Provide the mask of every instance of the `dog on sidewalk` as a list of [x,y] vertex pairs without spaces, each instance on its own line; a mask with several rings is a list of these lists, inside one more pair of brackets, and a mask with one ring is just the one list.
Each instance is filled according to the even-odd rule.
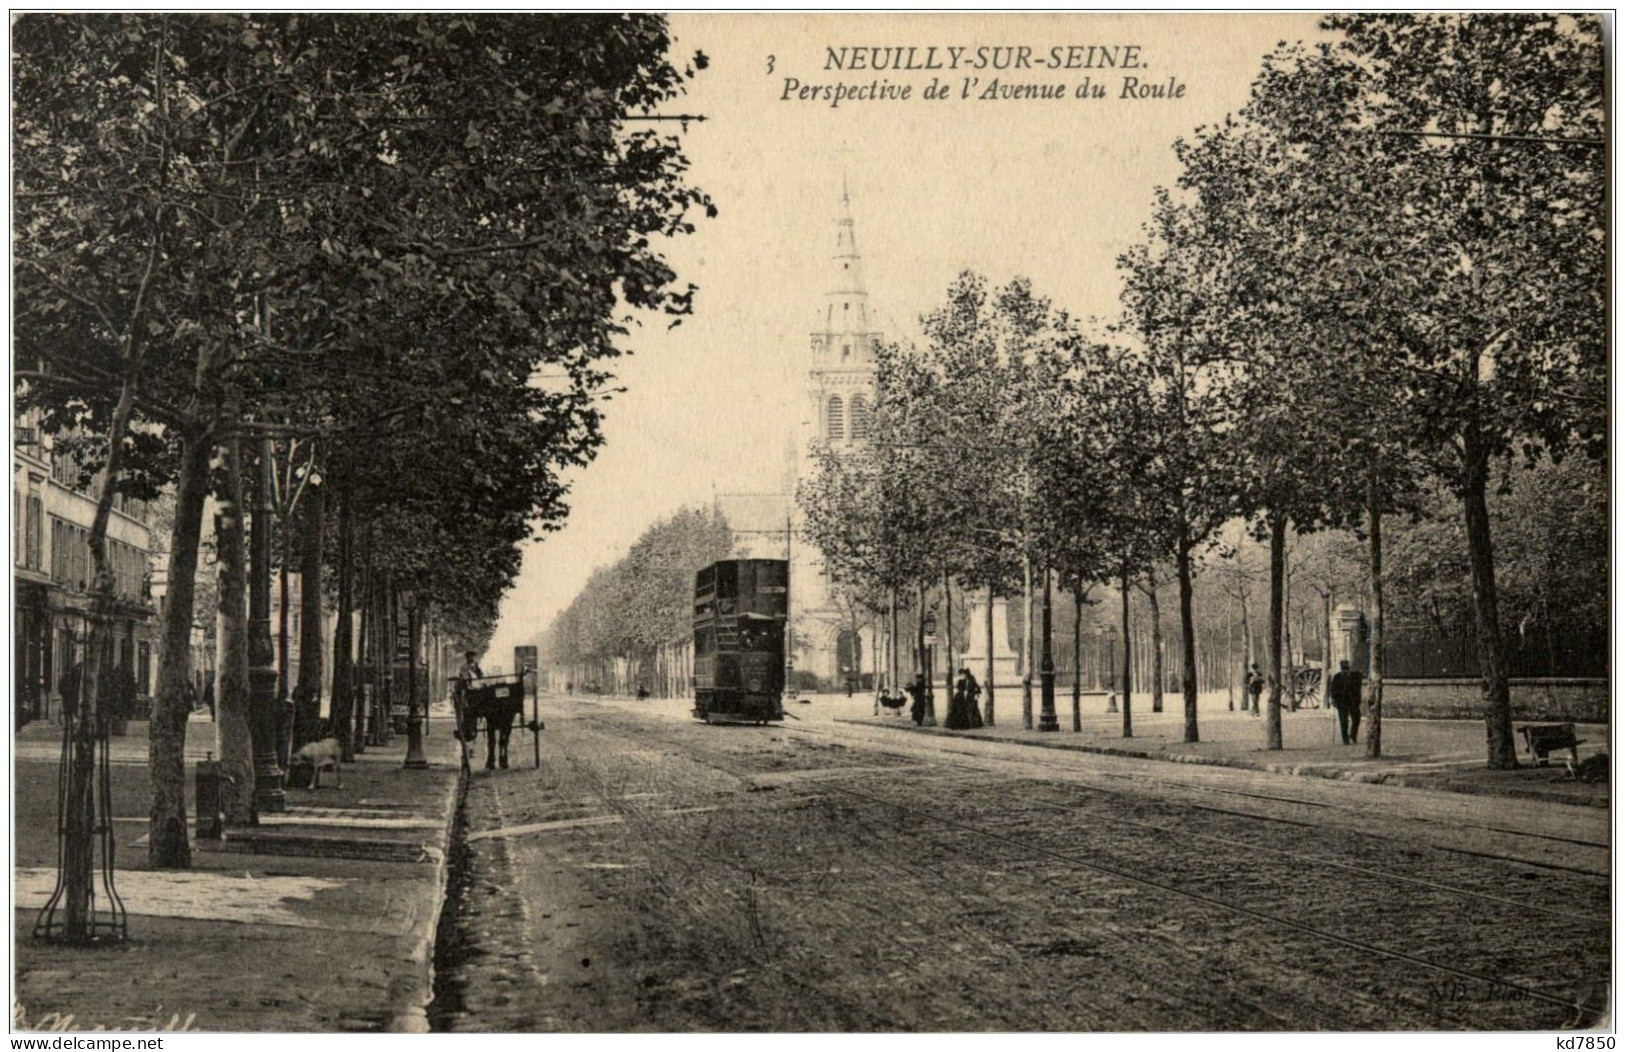
[[338,739],[330,737],[304,745],[295,754],[292,762],[311,765],[312,771],[312,788],[320,788],[320,774],[325,769],[333,770],[337,778],[337,787],[342,789],[341,747]]

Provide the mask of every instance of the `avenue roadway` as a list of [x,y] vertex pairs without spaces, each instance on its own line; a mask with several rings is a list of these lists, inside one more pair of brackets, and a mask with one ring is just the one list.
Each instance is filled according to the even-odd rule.
[[515,736],[515,770],[473,773],[449,916],[442,927],[434,1026],[451,1031],[1516,1030],[1592,1025],[1606,1002],[1611,947],[1607,810],[1095,755],[835,721],[804,706],[781,726],[713,728],[689,719],[684,701],[544,698],[543,768],[536,770]]

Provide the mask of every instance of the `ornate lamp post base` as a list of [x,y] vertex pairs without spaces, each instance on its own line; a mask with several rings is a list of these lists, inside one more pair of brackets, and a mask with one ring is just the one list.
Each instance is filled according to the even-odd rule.
[[406,756],[402,766],[408,769],[424,769],[430,766],[424,751],[425,716],[415,712],[408,719],[408,740]]
[[1055,703],[1055,673],[1052,667],[1046,667],[1041,672],[1041,708],[1037,731],[1042,732],[1058,732],[1060,728]]
[[275,695],[278,676],[275,668],[257,666],[250,669],[250,694],[258,720],[255,729],[260,732],[253,735],[254,782],[253,802],[257,814],[277,814],[287,812],[287,802],[284,790],[284,772],[277,762]]

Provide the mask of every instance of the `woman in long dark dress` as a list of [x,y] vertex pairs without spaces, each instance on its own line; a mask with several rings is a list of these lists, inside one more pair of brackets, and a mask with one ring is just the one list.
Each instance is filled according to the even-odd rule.
[[961,730],[970,729],[971,725],[966,709],[965,674],[963,670],[956,681],[950,701],[945,727],[952,730]]
[[913,721],[917,725],[922,724],[925,710],[925,685],[923,675],[917,674],[914,680],[907,688],[907,692],[912,699],[910,714]]
[[984,724],[979,708],[979,698],[982,691],[979,684],[969,669],[965,667],[962,671],[962,689],[965,700],[964,704],[969,729],[981,728]]

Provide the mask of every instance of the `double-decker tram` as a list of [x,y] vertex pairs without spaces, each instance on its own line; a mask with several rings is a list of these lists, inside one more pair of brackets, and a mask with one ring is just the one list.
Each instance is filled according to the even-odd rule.
[[694,614],[694,716],[707,722],[751,722],[760,724],[785,718],[781,700],[785,684],[785,639],[788,610],[788,561],[768,559],[719,560],[696,574]]

